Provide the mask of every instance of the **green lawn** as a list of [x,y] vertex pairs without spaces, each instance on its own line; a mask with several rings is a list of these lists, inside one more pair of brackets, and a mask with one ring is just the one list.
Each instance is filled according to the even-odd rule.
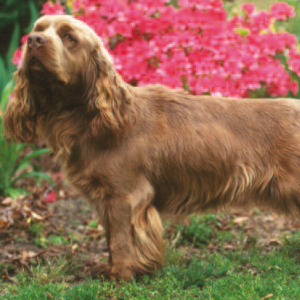
[[[83,273],[81,263],[71,256],[65,256],[51,262],[40,262],[0,283],[0,299],[22,299],[26,300],[57,299],[177,299],[212,299],[216,300],[259,299],[300,299],[300,234],[296,231],[283,241],[281,245],[268,249],[258,246],[256,242],[259,237],[253,236],[245,242],[246,232],[243,225],[237,228],[233,223],[225,230],[221,230],[217,215],[193,216],[188,225],[180,225],[173,228],[174,234],[170,237],[170,229],[165,230],[168,242],[166,267],[153,276],[144,276],[137,282],[117,284],[103,279],[92,280],[89,275]],[[9,265],[0,265],[0,276],[5,277],[9,270]],[[217,248],[211,249],[213,243]],[[76,277],[75,274],[79,274],[81,278]],[[230,250],[229,244],[233,245]]]

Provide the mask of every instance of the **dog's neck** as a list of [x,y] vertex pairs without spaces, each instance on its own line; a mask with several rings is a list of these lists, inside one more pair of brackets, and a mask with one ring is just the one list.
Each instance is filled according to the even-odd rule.
[[[105,149],[114,147],[122,141],[129,133],[134,122],[131,122],[129,127],[123,128],[114,126],[110,126],[105,122],[104,117],[101,113],[101,110],[87,111],[86,105],[81,96],[75,93],[70,93],[70,89],[67,93],[61,93],[58,89],[47,99],[42,99],[40,107],[37,112],[37,133],[40,138],[44,140],[53,151],[54,155],[62,162],[67,162],[70,158],[75,149],[79,149],[83,143],[88,144],[92,147],[97,147],[97,149]],[[132,103],[125,108],[127,112],[126,116],[129,117],[133,110]]]

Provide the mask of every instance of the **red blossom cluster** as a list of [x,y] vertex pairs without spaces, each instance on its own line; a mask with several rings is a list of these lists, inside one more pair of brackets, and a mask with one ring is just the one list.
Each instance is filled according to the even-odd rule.
[[[298,85],[294,75],[300,75],[300,55],[297,48],[297,41],[295,36],[287,32],[275,32],[272,28],[277,19],[282,21],[295,16],[293,7],[281,2],[274,3],[269,11],[256,11],[253,4],[242,4],[242,14],[229,19],[221,0],[178,0],[179,8],[177,9],[167,3],[167,0],[81,0],[73,2],[74,7],[73,12],[77,18],[89,24],[103,40],[114,59],[116,68],[127,82],[139,85],[144,85],[152,83],[160,83],[176,88],[184,88],[195,94],[207,94],[240,97],[250,97],[253,91],[264,91],[266,96],[286,96],[290,91],[295,95],[298,90]],[[63,14],[63,7],[57,3],[53,5],[48,1],[44,6],[42,13],[47,14]],[[14,60],[15,64],[20,62],[21,54],[20,49],[15,53]]]

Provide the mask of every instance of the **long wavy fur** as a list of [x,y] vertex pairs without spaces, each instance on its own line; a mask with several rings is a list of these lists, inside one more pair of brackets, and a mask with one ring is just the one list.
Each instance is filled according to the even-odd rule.
[[[300,105],[298,100],[284,99],[225,99],[218,97],[202,97],[189,95],[184,92],[157,85],[134,87],[124,82],[114,67],[110,56],[104,48],[100,38],[86,24],[69,16],[45,16],[38,20],[30,37],[31,45],[24,54],[21,70],[17,71],[13,99],[9,101],[4,117],[5,135],[23,142],[33,142],[37,136],[45,141],[52,149],[62,168],[66,181],[95,208],[105,229],[110,256],[108,262],[102,269],[111,278],[130,280],[134,276],[150,273],[163,265],[164,257],[163,228],[160,214],[165,213],[176,217],[195,212],[253,203],[262,206],[267,206],[284,213],[299,217],[300,213]],[[73,28],[74,39],[65,40],[61,32],[46,29],[54,24],[51,28]],[[40,40],[48,41],[42,45],[35,45]]]
[[33,142],[36,137],[35,129],[36,125],[36,110],[33,96],[30,90],[30,86],[28,80],[24,75],[22,69],[19,69],[15,74],[15,86],[13,90],[13,99],[9,103],[6,109],[4,116],[4,121],[5,133],[7,138],[14,138],[20,142]]

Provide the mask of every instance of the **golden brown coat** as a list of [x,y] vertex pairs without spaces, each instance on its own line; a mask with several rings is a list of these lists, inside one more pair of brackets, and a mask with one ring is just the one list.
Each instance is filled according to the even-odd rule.
[[168,213],[176,216],[233,205],[241,205],[251,202],[273,208],[278,211],[298,216],[300,208],[300,107],[297,100],[285,99],[240,100],[193,96],[184,92],[160,86],[133,87],[125,83],[113,67],[112,60],[98,36],[85,24],[69,16],[44,16],[37,21],[26,45],[21,68],[17,73],[13,99],[9,103],[4,115],[5,132],[8,138],[14,138],[22,142],[34,142],[38,136],[47,142],[57,157],[68,183],[89,201],[96,209],[105,228],[110,254],[110,258],[105,270],[111,278],[130,278],[136,275],[151,272],[164,264],[163,229],[159,213]]

